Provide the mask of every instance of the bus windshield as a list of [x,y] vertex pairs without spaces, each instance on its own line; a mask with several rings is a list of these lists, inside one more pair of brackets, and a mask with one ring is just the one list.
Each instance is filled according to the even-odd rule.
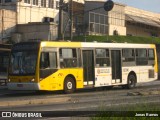
[[9,73],[12,74],[19,75],[23,75],[34,74],[35,72],[36,66],[37,56],[37,52],[33,51],[29,51],[31,50],[27,51],[15,51],[11,53],[10,65],[9,69]]

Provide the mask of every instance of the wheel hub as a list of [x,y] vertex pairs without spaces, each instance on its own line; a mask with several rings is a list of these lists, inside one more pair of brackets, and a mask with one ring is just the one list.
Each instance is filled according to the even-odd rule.
[[70,89],[72,89],[72,82],[68,82],[67,84],[67,88]]

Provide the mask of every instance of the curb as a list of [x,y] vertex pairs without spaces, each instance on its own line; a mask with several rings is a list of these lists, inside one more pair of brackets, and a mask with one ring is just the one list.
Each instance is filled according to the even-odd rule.
[[61,98],[55,98],[41,99],[26,100],[16,101],[4,101],[0,102],[0,104],[1,102],[0,107],[10,106],[14,106],[27,105],[31,105],[42,104],[55,103],[62,102],[66,102],[70,100],[70,97],[65,97]]

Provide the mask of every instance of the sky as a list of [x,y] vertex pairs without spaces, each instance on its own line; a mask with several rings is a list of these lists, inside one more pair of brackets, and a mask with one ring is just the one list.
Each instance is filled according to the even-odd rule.
[[114,2],[122,3],[127,5],[130,6],[141,9],[153,12],[160,13],[160,6],[159,8],[160,4],[160,0],[111,0]]

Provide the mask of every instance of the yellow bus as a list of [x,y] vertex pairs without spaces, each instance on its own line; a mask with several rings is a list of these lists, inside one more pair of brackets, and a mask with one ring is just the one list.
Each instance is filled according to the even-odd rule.
[[117,43],[112,43],[78,42],[64,42],[42,41],[37,42],[23,42],[13,45],[11,52],[11,56],[10,61],[8,77],[8,89],[13,90],[42,90],[51,91],[62,90],[66,93],[72,93],[77,89],[88,88],[114,86],[121,86],[129,88],[134,88],[136,85],[136,83],[153,81],[157,79],[158,73],[157,57],[156,52],[156,48],[154,44],[139,44]]
[[7,81],[7,72],[9,61],[9,57],[11,49],[11,46],[13,45],[9,44],[0,44],[0,86],[6,86],[7,84],[6,85]]
[[3,74],[7,75],[7,71],[9,62],[9,56],[11,49],[11,44],[0,44],[0,75]]

